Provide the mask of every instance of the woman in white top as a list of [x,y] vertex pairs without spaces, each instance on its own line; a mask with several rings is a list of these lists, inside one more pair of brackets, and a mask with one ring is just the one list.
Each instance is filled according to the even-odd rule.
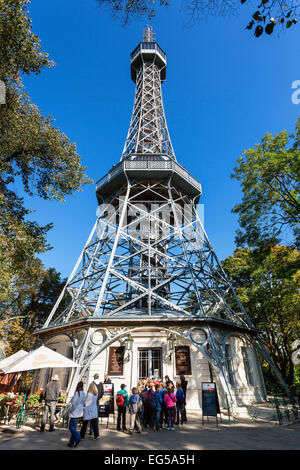
[[77,425],[80,419],[83,415],[83,410],[85,405],[86,397],[85,393],[83,391],[83,382],[79,382],[78,384],[73,399],[72,397],[71,406],[69,412],[69,416],[70,420],[69,425],[69,429],[71,433],[71,437],[69,443],[66,445],[69,447],[77,447],[81,439],[80,435],[77,430]]
[[98,420],[98,389],[95,383],[93,381],[89,386],[86,398],[85,408],[83,416],[83,423],[80,434],[81,439],[84,439],[88,423],[90,421],[93,429],[94,435],[94,440],[99,437]]

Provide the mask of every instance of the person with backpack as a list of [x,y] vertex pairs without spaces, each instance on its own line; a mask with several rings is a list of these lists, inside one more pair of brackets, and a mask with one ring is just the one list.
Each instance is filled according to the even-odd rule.
[[127,431],[126,424],[126,410],[129,404],[129,399],[128,394],[126,390],[126,386],[127,385],[123,384],[121,386],[121,390],[117,391],[116,402],[118,411],[117,424],[117,430],[121,432],[121,418],[122,420],[122,431]]
[[167,427],[170,431],[174,431],[175,430],[174,425],[174,419],[175,405],[177,400],[176,399],[175,395],[174,395],[172,386],[171,386],[167,388],[167,392],[164,396],[164,402],[166,406],[167,410]]
[[135,386],[132,390],[132,394],[129,399],[129,404],[130,424],[129,433],[132,434],[132,429],[136,428],[138,433],[141,433],[140,412],[142,405],[142,401],[138,393],[138,391],[136,387]]
[[155,386],[155,390],[152,397],[153,403],[154,403],[152,408],[153,412],[153,423],[152,425],[153,431],[159,431],[160,427],[160,423],[161,413],[162,406],[163,396],[160,390],[160,385],[158,382]]
[[160,393],[162,402],[161,403],[160,423],[160,425],[161,429],[162,428],[164,423],[165,425],[165,429],[169,428],[168,427],[167,424],[168,416],[167,409],[166,405],[164,401],[164,395],[166,394],[167,390],[165,385],[166,384],[162,382],[160,385]]
[[140,412],[140,421],[144,428],[145,424],[145,405],[147,393],[147,388],[146,390],[144,383],[141,387],[140,385],[140,390],[139,394],[141,401],[142,404]]
[[153,390],[149,382],[147,390],[146,391],[144,406],[144,428],[147,428],[147,426],[151,427],[152,421],[152,409],[150,401],[153,394]]
[[176,389],[177,387],[176,394],[176,399],[177,399],[176,403],[177,417],[176,424],[179,425],[179,416],[180,414],[181,421],[181,425],[183,425],[184,415],[183,415],[184,395],[183,391],[181,387],[181,383],[182,382],[178,381],[176,383]]

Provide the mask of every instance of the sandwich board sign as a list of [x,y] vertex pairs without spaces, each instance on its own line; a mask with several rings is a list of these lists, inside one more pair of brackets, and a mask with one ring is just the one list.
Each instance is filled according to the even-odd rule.
[[216,385],[214,382],[202,382],[202,423],[204,426],[204,416],[211,416],[216,417],[217,424],[218,426],[218,421],[217,414],[220,413],[220,409],[218,399]]
[[104,393],[102,397],[102,398],[99,399],[99,417],[109,417],[109,414],[114,414],[114,384],[110,383],[112,384],[103,384]]

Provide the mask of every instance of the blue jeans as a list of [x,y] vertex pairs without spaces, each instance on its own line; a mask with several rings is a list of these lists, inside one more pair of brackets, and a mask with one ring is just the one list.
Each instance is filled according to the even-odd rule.
[[179,422],[179,415],[180,413],[181,421],[181,425],[183,422],[183,416],[184,418],[183,411],[183,403],[178,403],[177,401],[176,405],[177,411],[177,421],[176,423],[178,426]]
[[160,426],[161,410],[157,410],[156,413],[156,430],[158,431],[160,427]]
[[174,416],[175,406],[171,407],[168,407],[167,410],[167,426],[170,427],[174,427]]
[[69,429],[71,433],[71,436],[69,444],[72,445],[81,440],[80,434],[78,433],[77,429],[77,425],[80,419],[81,418],[71,418],[70,421],[69,425]]

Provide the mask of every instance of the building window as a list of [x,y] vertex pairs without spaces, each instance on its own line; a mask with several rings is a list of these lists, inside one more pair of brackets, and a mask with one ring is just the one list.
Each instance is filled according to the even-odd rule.
[[236,384],[234,375],[233,362],[231,354],[231,348],[229,344],[227,344],[225,348],[225,355],[227,371],[229,376],[229,382],[232,387],[235,387]]
[[155,348],[157,349],[139,349],[139,379],[150,378],[155,377],[162,378],[162,368],[161,353],[161,349]]
[[249,356],[248,352],[248,348],[244,347],[242,347],[242,351],[244,366],[247,382],[249,386],[254,386],[253,375],[251,369],[251,365]]

